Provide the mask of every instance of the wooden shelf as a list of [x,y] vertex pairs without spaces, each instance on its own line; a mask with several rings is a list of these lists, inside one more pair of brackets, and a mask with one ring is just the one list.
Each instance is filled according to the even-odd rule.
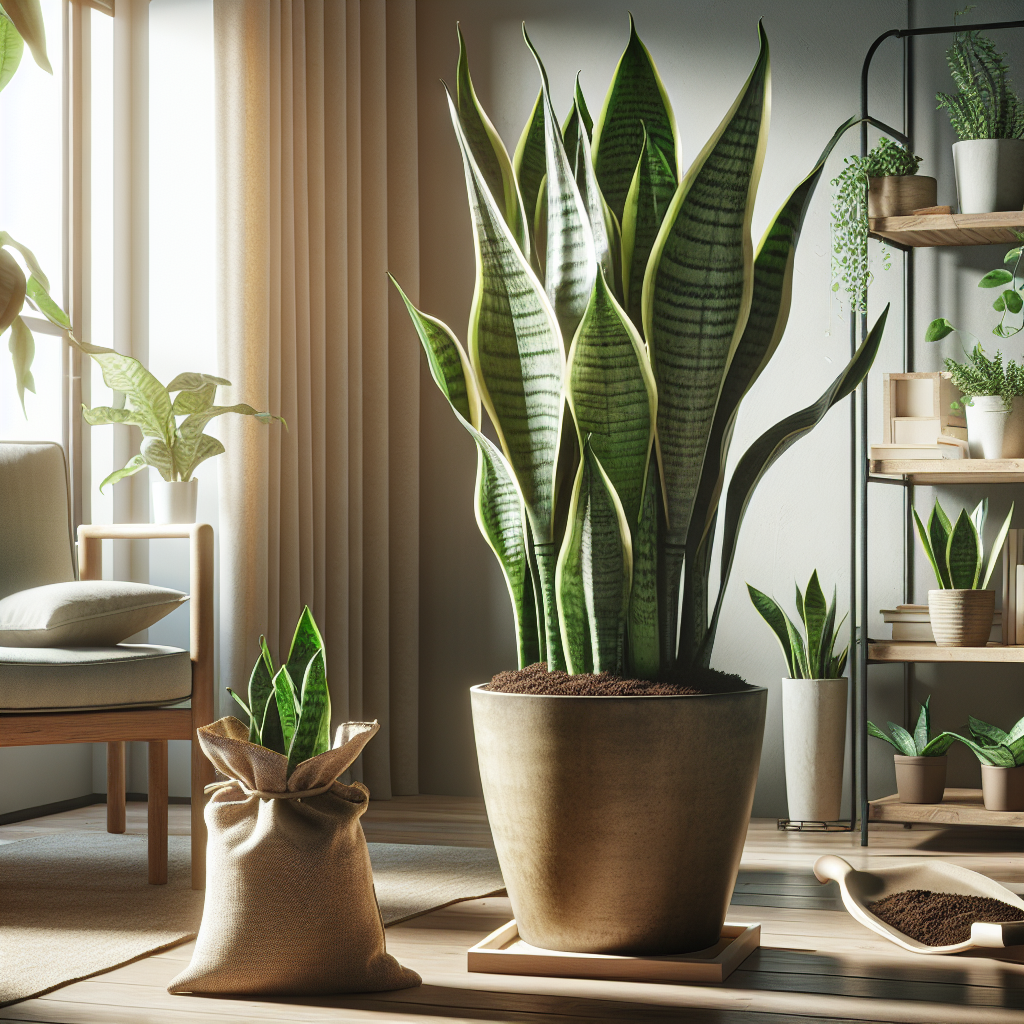
[[870,235],[906,247],[966,246],[1017,242],[1015,231],[1024,231],[1024,210],[983,214],[925,215],[870,219]]
[[990,642],[986,647],[937,647],[934,642],[919,641],[868,640],[868,661],[875,663],[910,662],[945,663],[1024,663],[1024,646],[1007,646]]
[[902,804],[895,794],[869,802],[869,821],[961,825],[978,825],[1012,827],[1024,827],[1024,812],[1000,811],[991,811],[984,809],[981,789],[956,789],[946,788],[942,804]]
[[1015,483],[1024,482],[1024,459],[1005,459],[997,460],[975,459],[952,459],[948,460],[869,460],[869,471],[871,475],[899,477],[905,475],[913,484],[966,484]]

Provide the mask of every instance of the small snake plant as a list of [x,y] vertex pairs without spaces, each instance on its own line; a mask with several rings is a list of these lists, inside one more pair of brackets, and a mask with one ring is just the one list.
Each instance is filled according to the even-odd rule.
[[1013,514],[1013,504],[998,534],[985,569],[984,562],[983,533],[988,510],[987,497],[969,515],[966,509],[961,510],[955,524],[952,524],[937,499],[926,528],[915,507],[913,512],[920,540],[935,574],[940,589],[986,589],[1003,545]]
[[1008,768],[1024,765],[1024,718],[1019,719],[1008,733],[995,726],[969,716],[969,727],[973,740],[957,735],[955,738],[970,748],[982,764]]
[[783,650],[790,679],[837,679],[842,677],[848,654],[848,646],[838,655],[834,650],[837,635],[846,617],[836,625],[836,598],[835,587],[831,604],[827,606],[815,569],[804,593],[796,586],[796,606],[806,634],[806,642],[785,611],[770,597],[748,584],[748,591],[755,607],[774,632]]
[[895,748],[898,753],[905,756],[939,757],[945,754],[954,741],[961,738],[951,732],[943,732],[932,739],[929,707],[930,695],[922,705],[913,734],[909,733],[906,729],[890,721],[888,725],[891,736],[885,734],[873,723],[869,721],[867,727],[869,735],[885,741]]

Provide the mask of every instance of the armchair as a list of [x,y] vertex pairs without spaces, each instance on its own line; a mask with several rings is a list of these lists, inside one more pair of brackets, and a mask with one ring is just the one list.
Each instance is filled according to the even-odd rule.
[[[117,524],[110,526],[84,525],[79,528],[80,579],[101,579],[102,539],[190,538],[190,652],[154,645],[121,644],[99,648],[0,648],[0,746],[102,742],[107,744],[107,832],[125,831],[125,741],[145,741],[149,744],[148,863],[150,884],[167,882],[168,739],[192,740],[191,803],[192,887],[205,888],[205,855],[204,786],[214,780],[214,771],[196,741],[196,729],[213,720],[213,531],[210,525],[152,526],[145,524]],[[0,443],[0,598],[25,589],[75,580],[66,462],[62,447],[53,443],[5,442]]]

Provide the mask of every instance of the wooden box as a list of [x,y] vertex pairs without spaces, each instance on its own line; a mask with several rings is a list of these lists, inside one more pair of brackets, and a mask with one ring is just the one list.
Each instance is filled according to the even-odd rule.
[[530,946],[519,938],[517,925],[514,920],[500,928],[469,950],[467,957],[469,973],[482,973],[653,982],[722,982],[759,946],[760,924],[724,924],[720,941],[710,948],[692,953],[669,956],[631,956],[553,951]]
[[944,434],[966,440],[966,422],[962,408],[956,412],[950,409],[952,403],[961,399],[961,393],[952,383],[950,374],[946,372],[923,372],[919,373],[889,373],[883,375],[883,444],[933,444],[936,436]]

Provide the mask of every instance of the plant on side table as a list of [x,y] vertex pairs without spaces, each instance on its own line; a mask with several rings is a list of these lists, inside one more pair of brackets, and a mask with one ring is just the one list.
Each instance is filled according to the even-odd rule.
[[[499,560],[513,604],[521,672],[470,690],[482,784],[497,852],[521,936],[532,945],[569,952],[688,953],[717,943],[737,872],[753,796],[764,724],[766,691],[709,669],[741,520],[756,485],[774,461],[864,378],[878,348],[886,313],[820,400],[769,429],[740,459],[726,488],[724,468],[740,402],[776,350],[787,318],[795,247],[809,201],[843,125],[774,219],[755,255],[749,226],[767,137],[769,62],[763,30],[757,62],[726,118],[684,175],[673,113],[651,58],[633,26],[593,133],[579,89],[563,134],[539,56],[540,92],[512,161],[476,99],[462,45],[450,112],[463,160],[474,230],[477,274],[466,353],[449,327],[405,301],[437,384],[477,447],[477,523]],[[718,603],[709,609],[715,525],[722,526]],[[482,433],[482,406],[490,417],[501,448]]]
[[929,617],[936,645],[940,647],[985,647],[988,642],[994,617],[995,593],[987,588],[1012,520],[1013,504],[997,536],[985,569],[983,535],[988,509],[988,499],[984,499],[970,515],[963,508],[953,525],[937,500],[925,528],[915,507],[913,512],[920,540],[941,589],[928,591]]
[[1020,210],[1024,203],[1024,106],[1019,101],[1009,80],[1005,54],[999,53],[993,41],[976,30],[967,30],[956,34],[946,54],[947,64],[957,88],[957,94],[937,94],[938,108],[946,110],[959,141],[952,145],[960,214],[968,214]]
[[748,591],[755,608],[773,630],[782,648],[790,676],[782,679],[784,748],[789,819],[793,821],[833,822],[840,817],[847,717],[848,681],[843,677],[849,646],[837,655],[834,648],[843,620],[836,624],[836,591],[828,606],[814,570],[803,595],[796,586],[796,608],[804,629],[807,642],[782,608],[772,598],[748,584]]
[[969,716],[969,729],[973,739],[957,735],[956,739],[968,746],[976,755],[981,765],[983,798],[985,809],[999,811],[1024,811],[1024,718],[1019,719],[1007,734],[1002,729]]
[[894,756],[898,797],[901,803],[933,804],[942,802],[944,793],[947,770],[947,750],[958,737],[952,732],[943,732],[935,737],[931,737],[930,694],[922,705],[913,734],[893,722],[887,722],[891,735],[887,735],[869,720],[867,727],[869,735],[889,743],[897,751]]

